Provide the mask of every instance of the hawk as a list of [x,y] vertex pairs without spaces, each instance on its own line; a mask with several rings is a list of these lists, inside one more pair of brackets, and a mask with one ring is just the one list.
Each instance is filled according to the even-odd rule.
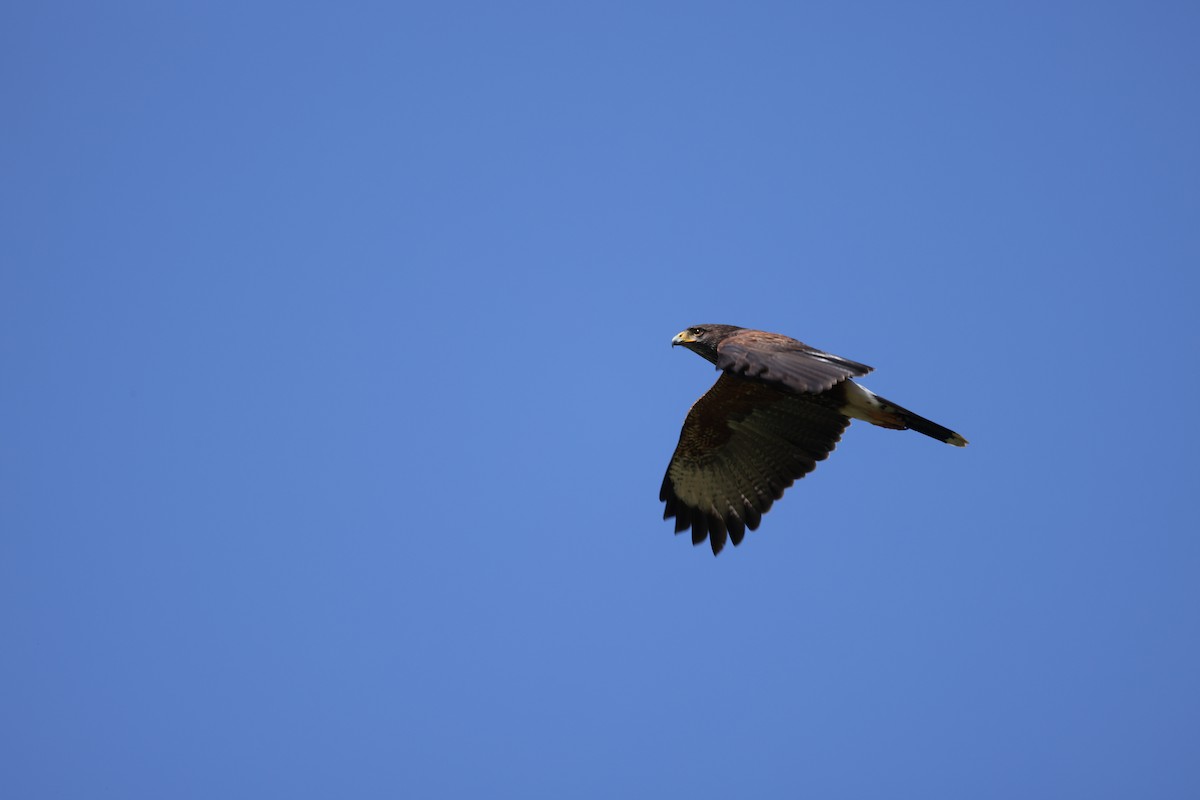
[[915,431],[960,448],[968,443],[962,436],[869,391],[851,379],[867,375],[873,367],[819,350],[784,335],[726,325],[707,324],[688,328],[674,337],[671,346],[682,345],[713,363],[721,373],[713,387],[691,406],[662,484],[660,498],[665,504],[664,519],[675,518],[675,533],[690,529],[693,545],[709,540],[714,556],[729,542],[740,545],[747,529],[756,530],[763,515],[793,482],[813,470],[834,448],[852,418],[886,428]]

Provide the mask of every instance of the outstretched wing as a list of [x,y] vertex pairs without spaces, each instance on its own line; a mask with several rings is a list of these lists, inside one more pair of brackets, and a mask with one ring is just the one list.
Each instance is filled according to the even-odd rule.
[[869,366],[812,348],[799,341],[783,335],[753,330],[740,330],[726,338],[717,345],[717,369],[770,383],[794,392],[821,392],[848,378],[863,376],[873,370]]
[[690,528],[694,545],[708,538],[715,555],[730,538],[735,546],[741,542],[747,529],[756,530],[762,516],[793,482],[810,472],[835,446],[850,420],[814,395],[796,395],[770,385],[723,373],[711,389],[693,405],[684,423],[677,448],[666,471],[659,498],[665,502],[664,520],[674,516],[676,533]]

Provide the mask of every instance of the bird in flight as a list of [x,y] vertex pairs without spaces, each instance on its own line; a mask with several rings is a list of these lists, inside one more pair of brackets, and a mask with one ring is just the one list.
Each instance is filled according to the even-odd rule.
[[690,529],[693,545],[709,540],[714,556],[722,550],[728,540],[740,545],[747,529],[755,530],[770,507],[794,481],[805,476],[832,451],[852,418],[886,428],[909,429],[960,448],[968,443],[962,436],[875,394],[850,379],[871,373],[872,367],[816,349],[787,336],[728,325],[705,324],[687,328],[672,339],[672,346],[681,345],[715,364],[721,374],[714,385],[690,408],[661,487],[660,498],[665,504],[664,519],[675,518],[675,533]]

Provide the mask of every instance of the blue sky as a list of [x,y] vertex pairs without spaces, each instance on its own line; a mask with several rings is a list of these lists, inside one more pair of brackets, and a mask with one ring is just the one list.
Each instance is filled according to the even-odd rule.
[[[0,415],[0,750],[0,793],[25,798],[399,797],[1195,797],[1200,788],[1200,551],[1194,482],[1200,194],[1200,14],[1191,3],[24,4],[0,12]],[[966,435],[966,450],[855,423],[829,461],[789,491],[742,546],[714,558],[663,523],[657,491],[686,409],[716,378],[709,364],[668,344],[678,330],[705,321],[777,330],[877,368],[865,385]]]

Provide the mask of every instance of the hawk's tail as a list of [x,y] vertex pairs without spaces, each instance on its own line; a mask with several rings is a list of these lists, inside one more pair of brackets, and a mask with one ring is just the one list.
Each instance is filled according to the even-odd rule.
[[851,381],[846,381],[846,405],[840,410],[848,416],[866,421],[878,426],[893,429],[910,429],[951,445],[962,447],[968,443],[966,439],[957,433],[871,392]]
[[951,445],[962,447],[968,443],[966,439],[959,434],[896,404],[883,398],[878,398],[883,409],[903,423],[900,427],[910,429]]

